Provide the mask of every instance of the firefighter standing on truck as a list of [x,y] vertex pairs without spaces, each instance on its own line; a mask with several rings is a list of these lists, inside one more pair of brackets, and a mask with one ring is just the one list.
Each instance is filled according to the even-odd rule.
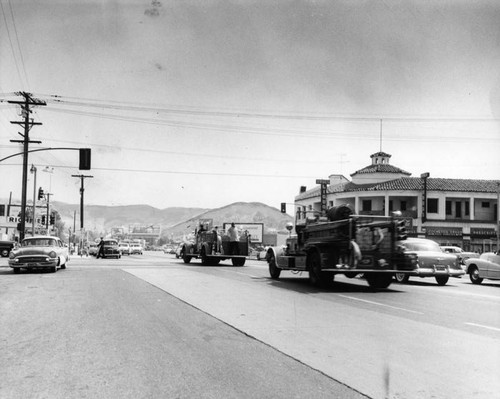
[[227,234],[229,238],[229,254],[232,255],[239,255],[238,237],[238,233],[236,228],[234,222],[233,222],[227,232]]

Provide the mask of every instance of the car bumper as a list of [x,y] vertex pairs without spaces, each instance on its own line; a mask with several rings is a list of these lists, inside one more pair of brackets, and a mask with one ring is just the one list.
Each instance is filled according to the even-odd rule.
[[9,261],[9,266],[12,268],[27,268],[31,269],[40,268],[47,268],[57,266],[59,260],[55,259],[51,259],[50,261],[35,261],[19,262]]
[[456,269],[451,269],[448,267],[434,267],[430,268],[419,268],[413,271],[410,275],[413,275],[421,277],[447,276],[452,277],[460,277],[465,274],[465,271],[461,269],[460,270]]

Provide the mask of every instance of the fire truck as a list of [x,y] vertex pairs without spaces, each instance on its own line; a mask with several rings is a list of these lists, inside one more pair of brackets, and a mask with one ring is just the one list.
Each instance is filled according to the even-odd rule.
[[229,239],[222,231],[217,239],[217,234],[207,226],[201,225],[195,232],[193,241],[188,243],[184,243],[181,250],[181,256],[185,264],[190,262],[192,258],[201,259],[202,265],[213,266],[218,265],[220,261],[231,260],[233,266],[244,266],[246,258],[249,254],[250,242],[250,235],[246,232],[241,233],[237,244],[237,248],[231,253]]
[[398,242],[406,239],[406,221],[394,215],[391,217],[355,215],[347,204],[328,209],[321,214],[310,217],[296,217],[295,234],[291,234],[293,224],[286,225],[290,234],[283,247],[270,247],[266,255],[271,278],[278,279],[282,270],[289,270],[293,272],[308,272],[311,283],[317,286],[327,286],[332,283],[336,274],[343,274],[351,279],[362,274],[371,288],[377,289],[386,288],[390,285],[395,273],[410,273],[417,267],[404,254]]

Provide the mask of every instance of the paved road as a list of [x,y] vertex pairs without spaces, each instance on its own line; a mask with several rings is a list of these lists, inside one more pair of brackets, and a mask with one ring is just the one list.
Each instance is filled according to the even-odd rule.
[[[105,366],[117,370],[130,363],[147,373],[152,364],[159,364],[164,370],[166,360],[158,354],[166,351],[167,345],[160,339],[172,330],[174,346],[181,348],[176,358],[186,357],[195,361],[181,368],[182,361],[173,362],[174,370],[184,370],[181,374],[174,372],[177,389],[168,384],[170,372],[155,372],[150,381],[140,373],[129,381],[129,371],[124,372],[125,383],[111,372],[109,392],[138,393],[128,387],[133,381],[140,387],[151,387],[141,397],[157,397],[160,392],[179,392],[179,397],[319,397],[356,397],[359,392],[373,398],[500,398],[500,350],[499,283],[473,286],[467,279],[453,280],[445,287],[438,287],[433,279],[420,279],[408,285],[393,285],[386,291],[372,292],[363,280],[339,278],[333,289],[321,290],[310,287],[305,277],[284,273],[279,281],[269,280],[264,262],[251,261],[244,267],[222,266],[205,268],[196,262],[186,265],[171,255],[150,253],[143,256],[124,257],[120,260],[76,260],[67,270],[52,274],[21,274],[22,278],[32,277],[36,280],[63,286],[56,289],[68,292],[85,290],[85,294],[72,295],[75,320],[68,324],[74,326],[84,313],[94,321],[89,329],[80,323],[79,335],[100,336],[105,325],[99,319],[109,319],[109,336],[101,347],[98,340],[89,338],[88,347],[98,348],[109,360],[91,358],[95,367]],[[252,378],[243,373],[229,374],[226,368],[215,374],[226,383],[218,383],[206,375],[207,363],[219,366],[238,364],[232,370],[251,370]],[[16,312],[3,304],[5,295],[0,293],[1,322],[18,327]],[[184,376],[208,386],[205,394],[182,391]],[[17,296],[9,287],[19,281],[0,268],[1,289],[7,289],[7,297]],[[126,347],[140,348],[128,356],[118,354]],[[94,315],[84,310],[91,305],[101,311]],[[247,359],[250,353],[260,356],[260,360]],[[22,286],[15,289],[29,294],[30,289]],[[73,365],[74,358],[65,358],[66,365]],[[138,355],[148,348],[150,353],[142,358]],[[119,392],[116,380],[126,388]],[[67,275],[72,277],[73,284],[66,283]],[[206,337],[208,320],[212,324]],[[186,341],[179,340],[178,336],[189,337]],[[226,337],[224,328],[233,334]],[[240,365],[245,359],[251,364]],[[49,306],[46,312],[55,313]],[[98,391],[91,390],[88,397]]]
[[[135,270],[139,267],[168,272],[176,269],[168,267],[150,267],[154,258],[137,256],[116,260],[72,259],[67,268],[56,273],[24,272],[15,276],[5,265],[7,260],[0,260],[0,341],[2,345],[0,365],[0,399],[18,398],[244,398],[361,398],[365,396],[304,364],[250,337],[221,321],[124,270]],[[162,264],[166,259],[157,258]]]

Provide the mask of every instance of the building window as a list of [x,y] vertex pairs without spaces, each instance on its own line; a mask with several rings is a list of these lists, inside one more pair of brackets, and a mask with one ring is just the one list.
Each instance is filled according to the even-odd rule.
[[438,213],[438,199],[432,198],[428,198],[427,201],[427,213]]
[[389,212],[393,212],[393,201],[391,200],[389,200]]
[[462,216],[462,203],[458,201],[455,204],[456,217],[459,218],[463,217]]
[[400,210],[402,211],[406,211],[407,209],[407,201],[401,201],[400,204]]
[[372,201],[370,200],[362,200],[362,210],[365,211],[371,211],[372,209]]
[[452,202],[450,201],[446,201],[446,215],[452,215]]
[[490,203],[488,202],[482,202],[481,205],[482,208],[488,208],[490,207]]
[[469,201],[465,201],[465,216],[470,216],[470,203]]

